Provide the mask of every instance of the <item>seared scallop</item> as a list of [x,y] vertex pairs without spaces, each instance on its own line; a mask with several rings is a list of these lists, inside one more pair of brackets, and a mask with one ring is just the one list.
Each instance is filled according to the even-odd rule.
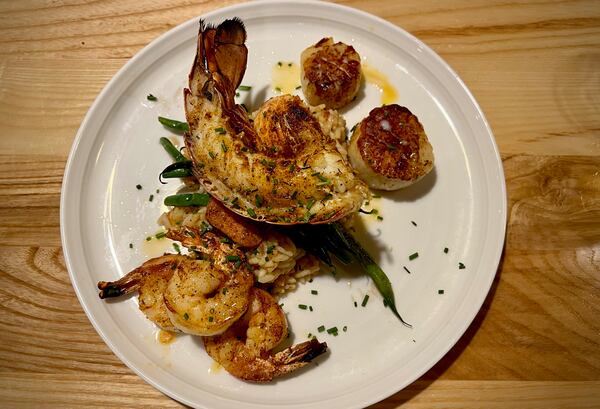
[[342,42],[334,43],[333,39],[329,37],[321,40],[303,51],[301,55],[301,80],[303,93],[310,104],[316,106],[324,103],[327,108],[337,109],[343,107],[353,100],[359,91],[361,79],[361,68],[360,57],[353,47]]
[[397,190],[413,184],[432,170],[434,163],[433,149],[422,126],[417,117],[410,112],[407,108],[394,104],[380,107],[373,109],[366,118],[361,121],[355,129],[352,135],[348,152],[350,160],[360,178],[368,184],[371,188],[385,190]]

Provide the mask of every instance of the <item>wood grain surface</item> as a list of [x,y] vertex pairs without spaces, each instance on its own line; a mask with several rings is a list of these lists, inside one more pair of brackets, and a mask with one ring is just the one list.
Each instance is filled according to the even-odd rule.
[[[455,69],[473,93],[490,122],[503,158],[509,199],[509,219],[505,251],[492,288],[477,317],[455,347],[421,379],[372,408],[600,408],[600,3],[596,1],[426,1],[356,0],[339,2],[377,15],[413,33],[439,53]],[[63,171],[73,138],[86,111],[105,84],[130,57],[159,35],[186,20],[236,1],[8,0],[0,3],[0,235],[3,239],[0,245],[0,407],[177,407],[182,406],[151,387],[125,367],[98,336],[81,309],[68,278],[60,246],[59,203]]]

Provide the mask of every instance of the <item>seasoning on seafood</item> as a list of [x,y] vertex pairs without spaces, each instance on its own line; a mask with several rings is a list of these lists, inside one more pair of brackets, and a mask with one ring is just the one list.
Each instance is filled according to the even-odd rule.
[[185,143],[193,163],[193,173],[210,194],[235,213],[257,220],[276,224],[329,223],[355,212],[359,209],[368,192],[365,184],[355,176],[349,162],[336,147],[336,142],[324,133],[306,105],[297,97],[283,95],[267,101],[255,118],[256,130],[244,108],[234,102],[235,91],[244,75],[247,60],[246,33],[241,20],[233,19],[224,22],[217,27],[207,26],[201,22],[199,34],[197,55],[190,75],[189,89],[184,90],[186,116],[190,129],[185,136]]
[[208,354],[231,374],[243,380],[258,382],[265,382],[270,381],[277,377],[290,373],[305,366],[313,359],[327,351],[327,345],[314,339],[287,348],[277,353],[272,352],[286,337],[288,332],[287,321],[285,315],[275,299],[263,290],[253,288],[250,295],[251,303],[247,311],[242,318],[221,335],[204,338],[204,345]]
[[303,92],[308,102],[312,105],[324,104],[328,108],[338,109],[344,107],[356,97],[360,88],[361,80],[361,60],[359,55],[352,46],[339,42],[335,43],[331,37],[326,37],[304,50],[301,55],[301,80]]
[[433,169],[434,163],[433,149],[421,124],[416,116],[412,114],[410,110],[396,104],[392,104],[373,109],[366,118],[361,121],[352,134],[348,151],[351,162],[359,175],[372,189],[395,190],[411,185],[423,177]]
[[220,241],[217,236],[209,232],[203,234],[197,229],[186,228],[183,234],[194,237],[201,237],[200,241],[201,245],[199,249],[209,260],[195,260],[185,263],[181,263],[174,272],[164,292],[164,300],[169,318],[175,327],[184,332],[191,334],[205,336],[218,334],[224,331],[243,315],[249,305],[249,292],[254,283],[254,275],[247,269],[242,252],[230,244]]
[[137,292],[139,296],[138,298],[139,308],[145,315],[150,320],[162,329],[170,331],[178,331],[169,318],[168,312],[163,300],[163,294],[175,270],[179,268],[182,263],[189,263],[195,261],[187,256],[177,255],[163,255],[149,260],[120,279],[113,282],[100,281],[97,286],[100,290],[99,295],[100,299],[110,298]]

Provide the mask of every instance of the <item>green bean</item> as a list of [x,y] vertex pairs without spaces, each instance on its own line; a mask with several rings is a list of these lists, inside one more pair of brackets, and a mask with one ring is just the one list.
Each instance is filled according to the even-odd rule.
[[159,180],[162,184],[167,182],[162,182],[162,178],[179,178],[191,176],[193,175],[192,170],[192,162],[188,160],[176,162],[168,166],[161,172],[159,176]]
[[210,199],[210,194],[191,193],[189,194],[178,194],[165,197],[164,204],[168,206],[206,206]]
[[386,303],[403,324],[409,327],[413,327],[404,321],[398,312],[396,308],[393,289],[390,281],[385,273],[357,241],[339,223],[334,223],[332,226],[343,239],[358,262],[363,268],[366,273],[370,276],[379,292],[380,292]]
[[169,154],[176,162],[181,162],[189,160],[173,145],[169,139],[165,137],[161,137],[160,139],[160,143]]
[[189,127],[187,123],[159,116],[158,119],[159,122],[168,128],[174,130],[185,132],[189,131]]

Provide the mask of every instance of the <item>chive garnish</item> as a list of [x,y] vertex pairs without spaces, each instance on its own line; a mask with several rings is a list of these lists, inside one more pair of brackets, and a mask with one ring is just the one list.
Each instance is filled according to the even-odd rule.
[[313,307],[311,306],[309,306],[309,311],[313,312],[311,311],[313,311]]
[[271,254],[273,251],[275,247],[275,245],[268,245],[266,251],[267,254]]
[[449,250],[446,246],[443,251],[445,251],[443,252],[447,254]]
[[365,307],[367,304],[369,299],[369,295],[367,294],[366,294],[363,299],[362,303],[361,304],[362,307]]
[[378,221],[383,221],[383,217],[378,215],[377,218]]
[[332,327],[328,329],[327,328],[327,333],[330,334],[332,334],[337,335],[338,331],[337,327]]
[[138,184],[137,183],[136,188],[137,190],[141,190],[142,189],[142,185]]
[[354,307],[356,308],[358,305],[356,301],[354,301]]
[[408,274],[412,274],[411,273],[407,267],[405,266],[403,266],[403,268]]
[[133,243],[129,243],[129,248],[132,249],[133,247]]
[[147,96],[147,100],[152,101],[157,101],[157,97],[153,96],[155,95],[149,94]]
[[176,252],[178,253],[182,252],[181,251],[180,247],[178,243],[173,243],[173,247]]
[[373,198],[381,198],[381,195],[377,194],[373,194],[372,197]]
[[152,193],[149,197],[149,202],[152,202],[154,198],[154,196]]
[[255,203],[257,207],[261,207],[263,203],[263,197],[257,194],[258,195],[255,195]]
[[251,208],[247,208],[247,212],[249,215],[250,216],[254,218],[255,216],[256,218],[256,214],[255,211]]
[[228,151],[228,149],[224,142],[221,142],[221,148],[224,153]]
[[211,151],[209,151],[208,153],[211,159],[213,159],[217,156]]
[[413,221],[410,222],[414,225],[412,226],[417,226],[417,223]]
[[344,326],[342,330],[345,332],[347,331],[347,326]]
[[282,62],[280,61],[276,63],[278,64],[277,65],[280,67],[282,66]]
[[189,314],[187,312],[183,314],[183,318],[186,320],[190,319],[189,318]]
[[219,134],[226,134],[227,131],[222,127],[217,127],[219,128],[215,128],[215,132]]
[[318,295],[318,291],[316,290],[311,290],[311,294],[316,295]]
[[149,236],[147,238],[146,236],[146,241],[149,241],[153,238]]
[[411,260],[411,261],[415,259],[419,256],[418,252],[416,252],[410,255],[409,256],[409,260]]
[[162,232],[157,233],[155,236],[156,239],[160,239],[165,237],[166,236],[166,232],[162,231]]
[[277,92],[281,92],[282,91],[280,87],[275,87],[275,91]]
[[298,86],[294,89],[298,90],[302,88],[302,86],[300,85]]
[[306,206],[307,210],[310,210],[314,204],[315,203],[315,199],[314,198],[310,198],[307,203]]
[[214,318],[211,316],[208,317],[208,322],[213,322]]
[[288,62],[288,67],[291,67],[292,65],[291,61],[289,64]]
[[227,261],[234,262],[240,261],[240,257],[237,255],[227,255],[226,258]]
[[249,91],[253,88],[251,86],[241,85],[238,88],[238,90],[243,91]]
[[231,243],[231,240],[229,238],[225,237],[221,237],[220,240],[221,243]]
[[464,269],[466,268],[464,264],[461,262],[459,262],[458,267],[459,265],[459,269]]
[[307,305],[303,304],[299,304],[298,307],[300,309],[305,310],[309,307]]
[[438,292],[438,294],[444,294],[444,290],[443,289],[439,289]]
[[325,331],[325,327],[326,326],[322,325],[317,328],[318,332],[323,332]]

